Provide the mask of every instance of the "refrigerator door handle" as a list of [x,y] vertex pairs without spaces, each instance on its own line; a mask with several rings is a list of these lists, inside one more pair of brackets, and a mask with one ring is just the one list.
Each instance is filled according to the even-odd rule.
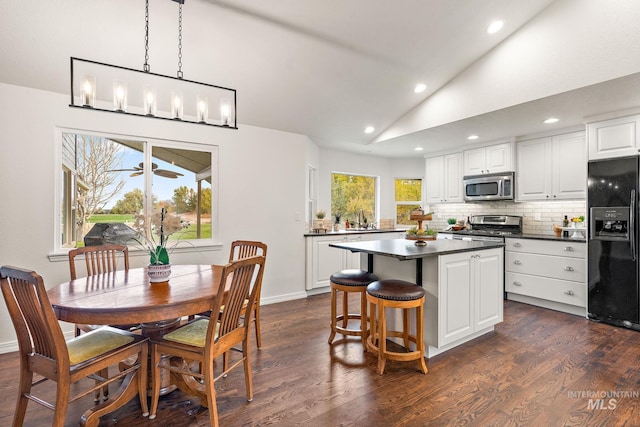
[[633,261],[636,261],[636,235],[635,224],[636,192],[635,190],[631,190],[630,213],[630,228],[629,233],[631,234],[630,238],[631,248],[631,253]]

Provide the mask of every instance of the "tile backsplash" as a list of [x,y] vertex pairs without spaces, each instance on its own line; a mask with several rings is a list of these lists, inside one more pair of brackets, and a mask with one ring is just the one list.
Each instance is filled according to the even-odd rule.
[[[467,216],[473,215],[496,214],[523,216],[523,232],[527,234],[534,234],[553,235],[553,224],[561,226],[565,214],[569,218],[579,216],[586,216],[585,210],[586,202],[582,201],[557,201],[525,202],[493,202],[446,204],[431,205],[428,210],[434,212],[434,219],[428,223],[429,228],[434,228],[440,230],[446,227],[448,218],[455,218],[459,220],[466,220]],[[540,219],[535,219],[538,213]]]

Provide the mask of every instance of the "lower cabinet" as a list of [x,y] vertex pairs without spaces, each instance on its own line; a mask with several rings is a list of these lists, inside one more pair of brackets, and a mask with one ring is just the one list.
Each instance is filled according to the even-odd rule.
[[306,237],[306,257],[305,290],[311,290],[321,288],[328,288],[330,285],[330,276],[335,272],[344,269],[357,269],[361,268],[360,262],[361,254],[328,246],[333,243],[340,243],[373,240],[383,240],[404,237],[404,232],[394,232],[366,233],[341,234],[318,236],[310,236]]
[[578,241],[555,241],[507,238],[505,249],[505,289],[509,299],[579,315],[586,315],[587,288],[586,283],[586,243]]
[[438,341],[436,347],[442,347],[490,327],[502,321],[503,317],[503,249],[492,249],[480,251],[466,252],[440,256],[438,262]]

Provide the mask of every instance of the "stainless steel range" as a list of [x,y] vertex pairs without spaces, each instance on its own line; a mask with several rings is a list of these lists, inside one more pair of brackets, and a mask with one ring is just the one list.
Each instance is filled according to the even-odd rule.
[[469,228],[457,231],[451,230],[438,233],[438,238],[489,241],[504,241],[504,237],[516,237],[522,234],[522,216],[500,215],[476,215],[469,218]]

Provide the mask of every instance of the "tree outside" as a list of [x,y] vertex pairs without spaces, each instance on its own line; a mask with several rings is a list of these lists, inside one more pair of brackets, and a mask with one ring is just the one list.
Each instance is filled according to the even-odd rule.
[[368,176],[341,174],[335,173],[332,176],[332,184],[331,189],[332,193],[331,210],[333,216],[340,215],[342,221],[348,220],[351,222],[371,223],[375,221],[376,213],[375,209],[376,201],[375,199],[377,178]]

